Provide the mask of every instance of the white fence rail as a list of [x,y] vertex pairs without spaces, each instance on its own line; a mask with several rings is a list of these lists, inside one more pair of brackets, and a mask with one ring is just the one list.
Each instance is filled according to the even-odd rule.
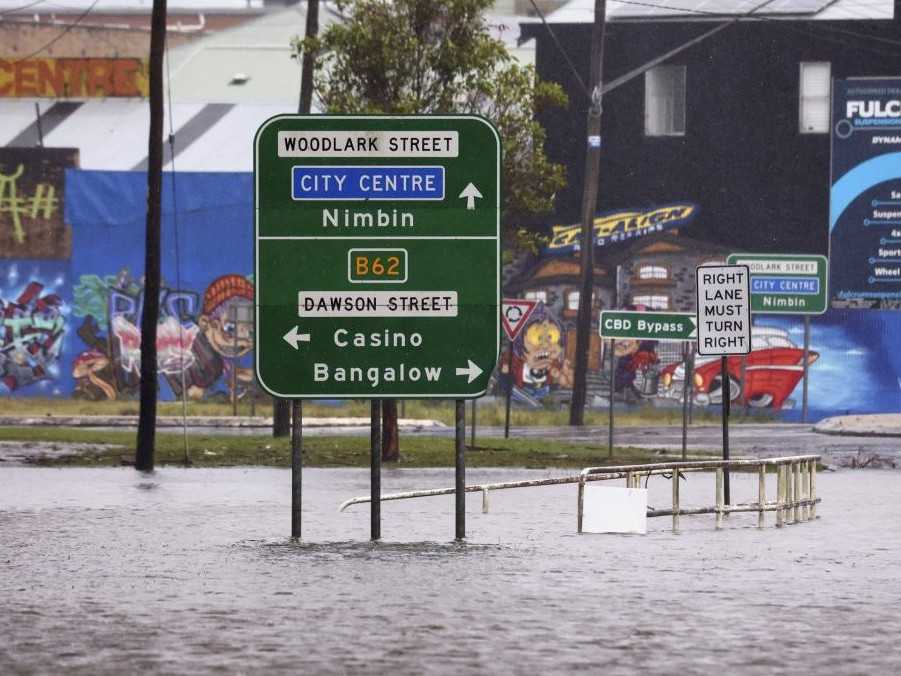
[[[758,528],[765,525],[765,512],[776,511],[776,527],[816,518],[816,504],[822,500],[816,496],[816,473],[820,455],[802,455],[778,458],[688,461],[585,468],[577,475],[543,479],[491,483],[466,486],[465,492],[482,492],[482,512],[487,513],[489,509],[489,495],[490,491],[578,483],[577,530],[582,533],[584,488],[587,482],[626,479],[626,487],[639,487],[642,478],[661,474],[672,480],[672,509],[647,509],[647,517],[673,516],[673,531],[678,531],[680,516],[715,514],[717,527],[721,527],[724,515],[739,512],[758,512]],[[697,472],[715,472],[715,501],[712,506],[684,508],[680,504],[679,480],[682,475]],[[758,502],[726,505],[723,499],[724,472],[737,469],[744,471],[758,471]],[[381,501],[400,500],[454,494],[457,489],[451,487],[411,491],[381,495]],[[776,499],[767,501],[766,478],[769,469],[773,469],[776,482]],[[343,511],[353,505],[372,502],[370,496],[358,496],[343,502],[338,511]]]

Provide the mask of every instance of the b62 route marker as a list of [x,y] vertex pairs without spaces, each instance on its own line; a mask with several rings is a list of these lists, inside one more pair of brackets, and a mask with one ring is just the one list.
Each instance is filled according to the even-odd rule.
[[254,152],[255,210],[256,365],[260,386],[275,396],[287,398],[474,398],[484,394],[498,355],[500,328],[500,138],[489,122],[474,116],[284,116],[270,118],[256,133]]

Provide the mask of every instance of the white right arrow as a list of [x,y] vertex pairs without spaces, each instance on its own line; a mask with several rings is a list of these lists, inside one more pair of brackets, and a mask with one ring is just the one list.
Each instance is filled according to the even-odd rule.
[[466,206],[467,210],[475,210],[475,198],[483,198],[483,196],[473,183],[469,182],[459,196],[459,198],[466,198],[467,202]]
[[472,383],[484,371],[480,367],[470,360],[468,360],[468,366],[463,368],[457,367],[455,370],[457,375],[468,375],[468,383]]
[[309,343],[311,339],[311,335],[308,333],[299,333],[299,326],[294,326],[290,331],[283,336],[283,339],[297,351],[300,342],[304,342]]

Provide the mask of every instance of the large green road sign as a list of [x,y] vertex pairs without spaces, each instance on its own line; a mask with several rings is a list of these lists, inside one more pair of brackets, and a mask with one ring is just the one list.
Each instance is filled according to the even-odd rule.
[[827,308],[827,278],[828,262],[825,256],[815,255],[732,253],[727,258],[728,265],[747,265],[750,271],[751,311],[757,313],[808,315],[823,314]]
[[499,343],[500,185],[500,140],[494,128],[482,118],[470,116],[278,116],[262,124],[255,137],[255,202],[256,370],[261,386],[276,396],[292,398],[478,397],[484,393],[497,359]]
[[660,312],[626,311],[601,311],[600,334],[603,338],[645,340],[673,341],[696,340],[696,318],[694,313]]

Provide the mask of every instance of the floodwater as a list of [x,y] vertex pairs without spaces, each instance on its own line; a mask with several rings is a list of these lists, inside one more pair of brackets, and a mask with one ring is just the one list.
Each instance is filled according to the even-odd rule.
[[[756,515],[732,515],[723,531],[715,531],[713,516],[682,517],[683,533],[672,535],[668,518],[653,519],[647,536],[575,535],[575,485],[493,492],[490,513],[482,514],[479,494],[468,498],[468,544],[453,544],[453,496],[383,503],[383,543],[368,544],[368,505],[337,513],[341,500],[368,493],[368,470],[305,470],[304,535],[311,544],[289,545],[289,471],[272,469],[163,469],[148,477],[126,468],[90,469],[0,468],[0,673],[236,672],[241,673],[543,673],[581,670],[596,673],[897,673],[901,668],[901,472],[867,470],[820,474],[819,520],[783,528],[756,529]],[[385,470],[384,492],[453,485],[451,470]],[[712,503],[713,477],[693,474],[682,488],[683,506]],[[564,471],[470,470],[469,483],[562,475]],[[733,497],[740,501],[756,498],[756,477],[733,476]],[[669,503],[669,481],[652,479],[648,503],[662,508]]]

